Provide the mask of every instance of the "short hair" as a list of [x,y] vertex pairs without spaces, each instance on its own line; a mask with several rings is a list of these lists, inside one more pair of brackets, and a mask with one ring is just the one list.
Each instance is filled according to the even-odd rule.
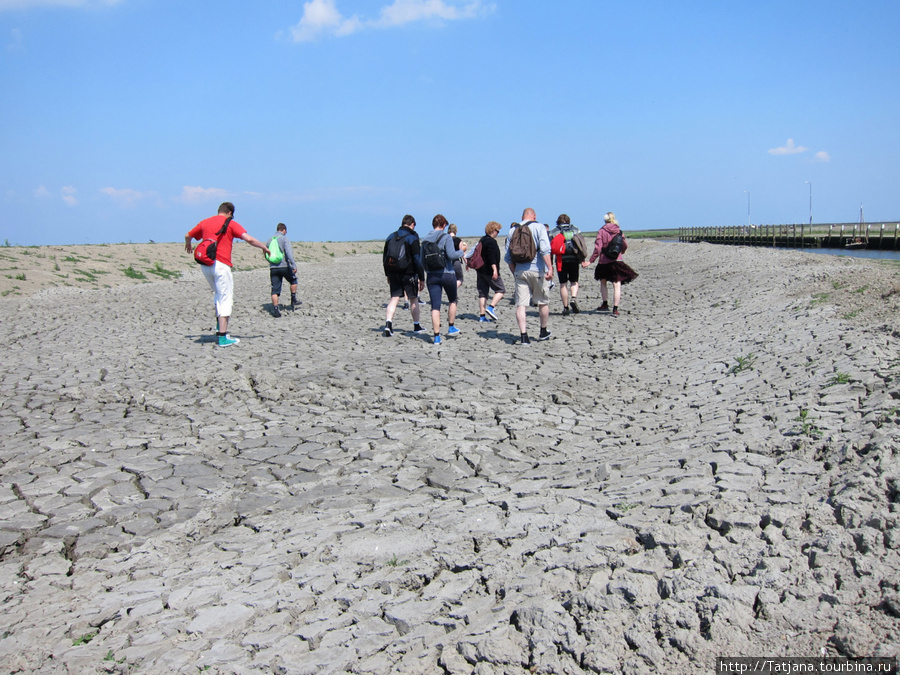
[[286,225],[283,223],[278,223],[276,229],[277,231],[282,232],[286,232]]
[[525,220],[528,218],[528,214],[530,213],[533,219],[536,219],[536,214],[533,208],[529,207],[523,210],[522,219]]
[[433,219],[432,224],[434,229],[445,227],[449,224],[447,220],[442,214],[437,214]]
[[616,218],[615,214],[612,212],[607,212],[604,217],[605,224],[606,223],[611,223],[618,224]]
[[448,229],[447,227],[448,231],[451,235],[453,235],[457,234],[458,230],[457,226],[454,224],[449,224]]
[[223,202],[218,209],[218,214],[229,214],[233,215],[235,210],[234,205],[230,202]]
[[562,214],[557,218],[556,223],[557,225],[570,224],[571,224],[570,217],[566,214]]
[[403,217],[401,225],[409,227],[410,226],[415,226],[416,222],[413,216],[408,214]]
[[499,233],[503,227],[497,221],[491,221],[486,224],[485,228],[485,232],[487,235],[491,235],[495,233]]

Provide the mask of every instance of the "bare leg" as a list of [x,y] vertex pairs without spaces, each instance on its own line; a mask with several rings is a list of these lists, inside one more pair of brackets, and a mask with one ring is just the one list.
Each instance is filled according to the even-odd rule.
[[456,322],[455,321],[457,310],[457,303],[455,302],[449,305],[448,310],[448,323],[452,324]]
[[409,299],[410,311],[414,324],[419,324],[420,317],[420,313],[419,300],[417,295]]
[[560,284],[560,296],[564,307],[569,307],[569,292],[568,288],[566,284]]
[[516,311],[516,318],[520,333],[526,333],[526,306],[517,306]]
[[607,280],[601,280],[601,296],[603,302],[608,302],[608,295]]
[[389,302],[386,309],[386,321],[392,322],[395,312],[400,300],[400,297],[392,297]]
[[543,329],[547,329],[549,318],[549,313],[550,313],[548,304],[544,304],[539,306],[540,327]]
[[617,307],[619,306],[621,297],[621,286],[622,286],[621,282],[613,282],[614,300],[613,305]]

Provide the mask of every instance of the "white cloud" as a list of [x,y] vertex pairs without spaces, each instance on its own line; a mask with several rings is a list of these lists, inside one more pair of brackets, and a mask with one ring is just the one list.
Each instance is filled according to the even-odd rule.
[[64,186],[61,190],[61,195],[62,199],[68,206],[73,207],[77,205],[78,201],[76,197],[77,189],[72,186]]
[[346,19],[338,9],[335,0],[311,0],[304,3],[304,13],[299,23],[290,30],[295,42],[311,41],[324,34],[343,36],[368,28],[391,28],[419,21],[432,20],[451,21],[471,18],[493,11],[495,5],[485,4],[483,0],[470,0],[461,5],[451,0],[394,0],[392,4],[381,8],[378,19],[364,20],[355,15]]
[[184,186],[182,190],[181,200],[190,203],[195,203],[207,201],[211,199],[216,200],[225,200],[228,196],[227,190],[216,188],[206,188],[195,186]]
[[789,138],[784,146],[770,149],[768,151],[769,154],[780,156],[783,155],[789,155],[802,153],[807,151],[809,149],[802,146],[797,146],[792,138]]
[[111,187],[105,187],[100,190],[100,192],[122,207],[129,207],[133,206],[138,202],[146,198],[155,196],[157,193],[143,193],[139,191],[127,188],[119,189]]
[[412,22],[431,19],[454,20],[472,18],[478,15],[482,8],[479,1],[470,2],[462,7],[447,4],[444,0],[394,0],[393,4],[381,10],[380,19],[373,25],[382,26],[397,26]]
[[17,28],[15,28],[10,31],[10,40],[7,44],[7,51],[14,52],[20,52],[24,50],[23,36],[21,30]]
[[43,184],[34,190],[33,193],[34,196],[39,199],[45,199],[51,196],[50,192]]
[[0,0],[0,11],[8,10],[31,9],[42,7],[59,7],[82,8],[108,7],[118,5],[124,0]]
[[815,161],[820,162],[830,162],[830,156],[828,152],[824,151],[820,151],[815,153],[814,157]]
[[298,24],[290,30],[295,43],[313,40],[323,33],[330,33],[334,35],[348,35],[359,28],[360,22],[355,16],[347,19],[342,16],[335,4],[335,0],[312,0],[304,3],[304,13]]

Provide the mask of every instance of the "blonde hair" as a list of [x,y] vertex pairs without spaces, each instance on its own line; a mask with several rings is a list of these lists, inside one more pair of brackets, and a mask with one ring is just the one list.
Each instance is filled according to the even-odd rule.
[[457,234],[458,230],[457,231],[457,226],[454,224],[450,224],[447,229],[449,234],[453,235]]
[[607,212],[604,217],[604,221],[607,223],[613,223],[617,225],[618,225],[615,215],[613,212]]
[[485,227],[485,232],[487,235],[491,235],[496,232],[496,234],[500,232],[502,228],[501,224],[495,221],[490,221]]

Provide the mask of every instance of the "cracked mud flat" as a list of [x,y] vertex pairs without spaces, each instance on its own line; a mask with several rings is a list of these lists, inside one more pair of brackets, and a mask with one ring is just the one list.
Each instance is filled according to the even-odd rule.
[[460,336],[437,349],[410,330],[409,312],[398,311],[394,338],[381,337],[387,294],[378,256],[363,252],[300,265],[302,309],[275,321],[268,313],[266,270],[239,271],[232,332],[242,343],[226,350],[212,346],[209,289],[197,270],[187,269],[184,278],[110,289],[53,288],[0,302],[0,669],[12,673],[158,672],[285,673],[710,673],[716,655],[897,656],[900,651],[900,375],[897,267],[876,262],[760,249],[634,242],[627,260],[642,276],[625,290],[620,319],[595,313],[600,291],[588,274],[581,290],[582,314],[562,318],[553,297],[550,341],[520,348],[511,305],[503,301],[498,324],[478,324],[472,276],[461,289]]

